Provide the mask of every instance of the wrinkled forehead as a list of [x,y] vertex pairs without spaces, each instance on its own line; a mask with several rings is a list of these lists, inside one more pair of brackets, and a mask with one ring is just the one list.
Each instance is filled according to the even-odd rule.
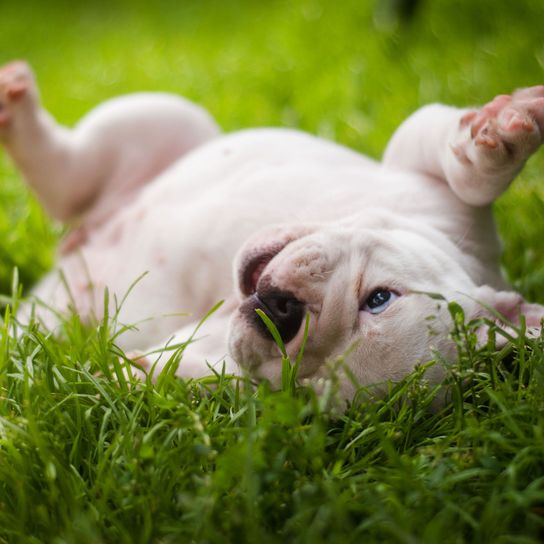
[[442,246],[416,232],[398,229],[355,229],[329,228],[315,234],[315,242],[321,245],[324,252],[328,253],[332,261],[354,275],[361,275],[368,282],[388,284],[401,282],[413,289],[425,289],[446,287],[454,289],[469,289],[473,283],[461,266],[456,252]]

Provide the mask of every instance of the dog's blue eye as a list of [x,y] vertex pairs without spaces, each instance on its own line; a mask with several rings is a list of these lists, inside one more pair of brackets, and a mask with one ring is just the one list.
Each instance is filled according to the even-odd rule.
[[399,296],[391,291],[387,289],[380,288],[374,290],[366,300],[362,308],[363,311],[367,311],[373,314],[378,314],[385,310],[390,304],[394,300]]

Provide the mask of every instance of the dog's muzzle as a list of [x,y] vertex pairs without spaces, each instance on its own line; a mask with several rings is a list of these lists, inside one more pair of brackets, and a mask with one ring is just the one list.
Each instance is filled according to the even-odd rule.
[[271,338],[271,335],[267,327],[256,311],[258,309],[262,310],[275,325],[285,345],[295,337],[301,326],[305,312],[304,304],[298,300],[290,293],[277,290],[268,290],[263,293],[256,293],[249,297],[244,303],[241,309],[248,320],[260,334],[267,338]]

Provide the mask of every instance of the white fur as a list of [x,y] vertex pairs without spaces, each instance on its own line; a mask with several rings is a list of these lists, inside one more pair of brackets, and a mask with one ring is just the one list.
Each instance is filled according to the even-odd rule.
[[[180,98],[164,95],[136,95],[115,99],[92,111],[73,131],[59,126],[40,108],[30,69],[21,62],[0,70],[0,101],[11,118],[0,127],[0,138],[45,207],[54,216],[73,225],[56,268],[34,290],[34,295],[64,313],[72,300],[85,320],[102,318],[104,287],[120,301],[133,285],[119,312],[119,321],[139,328],[118,338],[124,349],[145,349],[188,340],[200,318],[221,298],[226,302],[196,333],[197,340],[186,348],[179,370],[181,377],[208,374],[207,364],[227,363],[228,370],[238,371],[238,365],[277,384],[281,373],[280,352],[273,342],[257,332],[240,309],[247,298],[236,281],[248,258],[276,245],[285,246],[266,266],[258,279],[290,292],[304,304],[310,320],[309,336],[299,377],[315,380],[328,374],[327,363],[342,356],[353,375],[363,384],[399,379],[438,350],[447,356],[453,355],[448,335],[451,325],[445,305],[422,293],[431,292],[462,303],[469,317],[482,312],[478,296],[516,319],[525,304],[519,297],[497,292],[506,287],[498,267],[499,247],[490,204],[506,188],[529,155],[541,144],[544,130],[544,88],[519,91],[513,99],[475,111],[432,105],[417,112],[397,130],[379,163],[341,146],[289,129],[255,129],[222,136],[208,113]],[[374,315],[361,309],[363,300],[377,287],[391,288],[400,295],[384,312]],[[15,71],[28,91],[15,101],[5,95]],[[293,357],[301,347],[303,327],[286,347]],[[38,314],[48,327],[55,327],[54,314],[41,309]],[[541,306],[528,307],[535,325],[543,314]],[[348,378],[340,377],[346,397],[353,391]],[[71,299],[58,277],[61,269],[71,290]],[[156,358],[140,359],[150,365]]]

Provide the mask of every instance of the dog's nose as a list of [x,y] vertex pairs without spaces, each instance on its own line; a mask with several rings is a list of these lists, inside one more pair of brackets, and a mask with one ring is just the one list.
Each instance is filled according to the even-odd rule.
[[[304,304],[295,298],[291,293],[278,291],[272,291],[266,293],[254,295],[256,304],[255,305],[256,309],[260,309],[267,315],[277,328],[284,343],[287,343],[295,337],[301,325],[304,315]],[[270,334],[265,324],[259,316],[255,314],[257,324],[261,331],[268,335]]]

